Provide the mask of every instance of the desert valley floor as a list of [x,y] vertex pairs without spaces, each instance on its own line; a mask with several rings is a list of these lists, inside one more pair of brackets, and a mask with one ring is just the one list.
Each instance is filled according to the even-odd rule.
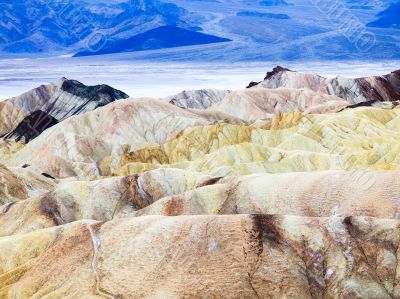
[[0,298],[400,298],[400,71],[357,79],[341,77],[328,78],[312,73],[296,72],[283,67],[276,67],[264,77],[234,90],[216,89],[186,91],[166,98],[131,98],[124,92],[107,85],[87,86],[75,80],[63,78],[0,102]]

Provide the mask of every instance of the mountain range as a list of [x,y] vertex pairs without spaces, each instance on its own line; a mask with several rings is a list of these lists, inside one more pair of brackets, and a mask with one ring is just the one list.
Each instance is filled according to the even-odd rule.
[[[341,10],[330,16],[329,11],[334,8],[329,1],[319,1],[317,5],[310,1],[249,1],[243,0],[227,1],[223,0],[215,1],[168,0],[168,3],[160,0],[142,1],[116,1],[106,2],[84,1],[72,1],[68,7],[57,2],[40,0],[20,1],[4,1],[0,3],[1,8],[0,39],[1,56],[8,57],[67,55],[94,54],[135,51],[130,58],[160,60],[231,60],[235,61],[250,60],[328,60],[361,59],[366,60],[379,59],[386,60],[399,58],[399,46],[397,21],[399,14],[397,0],[383,1],[365,0],[347,1],[336,7]],[[189,30],[193,38],[190,42],[175,42],[182,30]],[[177,27],[160,38],[155,33]],[[209,44],[215,40],[232,40],[228,43]],[[150,39],[138,46],[135,42],[145,37]],[[202,34],[214,37],[205,43]],[[360,50],[361,42],[366,42],[367,46]],[[340,19],[340,15],[345,15],[347,19]],[[352,35],[346,32],[358,31]]]
[[[385,75],[360,78],[326,78],[314,73],[303,73],[277,66],[258,81],[236,90],[200,90],[185,91],[165,98],[128,98],[123,92],[106,85],[87,86],[74,80],[64,78],[0,103],[0,127],[4,135],[0,141],[0,298],[98,298],[226,298],[397,298],[400,293],[400,284],[398,280],[400,235],[400,140],[400,70]],[[49,126],[37,126],[36,135],[17,136],[43,117],[50,119]]]
[[0,40],[4,51],[12,53],[46,53],[50,52],[59,53],[71,51],[75,51],[81,47],[85,47],[89,42],[94,48],[97,42],[96,38],[97,34],[103,38],[126,38],[143,31],[167,24],[174,25],[188,26],[183,19],[186,12],[175,5],[156,0],[146,1],[129,1],[118,3],[108,2],[62,1],[45,1],[41,0],[17,1],[2,0],[0,4],[1,12]]

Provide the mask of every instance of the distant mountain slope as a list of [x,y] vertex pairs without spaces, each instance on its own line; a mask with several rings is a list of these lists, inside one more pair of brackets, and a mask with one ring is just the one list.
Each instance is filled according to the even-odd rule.
[[382,12],[378,14],[379,19],[368,24],[369,27],[373,27],[392,28],[399,28],[400,30],[400,1],[398,2],[393,4],[388,8]]
[[228,39],[188,30],[174,26],[166,25],[145,32],[134,36],[125,40],[117,40],[111,42],[98,51],[93,52],[89,51],[81,51],[74,55],[75,57],[117,53],[159,49],[195,45],[224,42],[231,41]]
[[2,0],[0,4],[0,49],[7,52],[18,53],[33,53],[37,52],[50,53],[68,50],[75,50],[88,45],[96,48],[95,34],[104,38],[126,38],[149,29],[166,24],[183,26],[187,23],[180,18],[186,13],[184,9],[170,3],[165,3],[157,0],[147,1],[127,1],[119,3],[111,2],[101,3],[72,0],[67,2],[57,1],[44,1],[36,0],[20,1]]
[[263,0],[259,2],[261,3],[260,4],[264,6],[273,6],[286,5],[290,5],[289,3],[283,0]]
[[287,15],[285,14],[265,13],[253,11],[241,11],[236,14],[238,16],[250,16],[264,18],[283,19],[287,19],[291,18]]
[[400,100],[400,70],[391,73],[383,76],[376,76],[361,78],[347,78],[341,77],[331,78],[327,78],[311,73],[306,73],[296,72],[279,66],[274,68],[271,72],[268,72],[264,80],[258,83],[254,82],[250,83],[249,88],[265,88],[274,89],[283,87],[288,88],[306,88],[324,94],[335,95],[347,101],[351,104],[355,104],[363,102],[384,102],[382,101],[394,102]]
[[20,140],[24,136],[24,143],[36,137],[44,130],[71,116],[87,112],[106,105],[116,100],[127,98],[128,95],[107,85],[87,86],[75,80],[70,80],[63,78],[56,82],[40,86],[19,96],[8,99],[0,102],[0,137],[11,139]]

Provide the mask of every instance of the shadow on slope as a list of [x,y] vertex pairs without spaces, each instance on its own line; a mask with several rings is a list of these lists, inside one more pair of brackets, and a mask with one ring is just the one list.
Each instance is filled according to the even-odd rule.
[[97,55],[148,50],[153,50],[167,48],[214,43],[231,41],[230,39],[222,38],[215,36],[188,30],[170,25],[166,25],[145,32],[124,40],[115,40],[111,41],[99,50],[94,52],[90,51],[82,51],[75,54],[74,57]]
[[400,29],[400,1],[398,2],[393,4],[388,8],[382,12],[378,14],[379,19],[376,20],[367,24],[368,27],[392,28],[396,28]]

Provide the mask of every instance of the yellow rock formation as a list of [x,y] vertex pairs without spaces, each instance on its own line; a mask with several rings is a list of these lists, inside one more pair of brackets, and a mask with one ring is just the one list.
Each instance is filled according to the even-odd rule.
[[400,109],[359,108],[346,110],[340,113],[303,115],[296,113],[283,114],[274,119],[269,129],[248,125],[219,124],[193,127],[186,129],[162,145],[146,147],[125,155],[121,158],[122,166],[114,172],[119,175],[126,175],[145,171],[157,168],[171,167],[212,174],[216,176],[237,175],[245,175],[255,173],[266,173],[299,172],[325,170],[349,170],[366,169],[389,170],[399,169],[400,155]]

